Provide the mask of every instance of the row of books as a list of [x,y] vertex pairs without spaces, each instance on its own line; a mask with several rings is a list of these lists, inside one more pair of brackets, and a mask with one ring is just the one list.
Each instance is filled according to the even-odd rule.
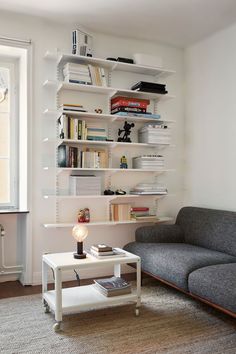
[[66,63],[63,68],[64,81],[66,82],[73,83],[91,85],[102,86],[106,87],[107,86],[104,68],[88,64]]
[[95,123],[87,122],[87,124],[85,120],[80,120],[65,114],[62,114],[58,121],[59,134],[59,138],[64,139],[83,140],[102,141],[106,141],[108,137],[107,136],[107,131],[105,126],[101,123]]
[[149,207],[142,206],[138,207],[133,207],[128,203],[121,203],[119,204],[110,204],[110,217],[111,221],[119,221],[140,220],[145,220],[150,218],[156,220],[156,215],[151,215]]
[[58,167],[63,168],[67,167],[72,168],[106,168],[108,165],[108,154],[106,150],[88,149],[82,150],[77,147],[68,146],[68,145],[63,144],[58,147]]
[[138,156],[133,158],[132,160],[133,168],[136,169],[149,169],[156,170],[160,169],[164,167],[164,157],[161,155],[141,155],[143,156]]

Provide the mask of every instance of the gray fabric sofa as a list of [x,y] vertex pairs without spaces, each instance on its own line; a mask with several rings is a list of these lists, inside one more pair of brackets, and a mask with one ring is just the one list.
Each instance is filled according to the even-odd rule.
[[126,245],[124,249],[140,256],[141,258],[142,271],[166,283],[231,315],[236,318],[236,212],[225,211],[210,209],[191,207],[185,207],[180,210],[174,225],[166,225],[162,224],[142,227],[136,230],[136,241]]

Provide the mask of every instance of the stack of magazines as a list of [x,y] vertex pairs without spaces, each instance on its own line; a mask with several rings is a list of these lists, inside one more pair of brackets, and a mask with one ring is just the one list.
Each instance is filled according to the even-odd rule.
[[102,279],[95,279],[94,281],[96,289],[104,295],[108,297],[123,295],[131,293],[131,284],[122,278],[113,276],[114,277]]
[[131,191],[130,189],[130,194],[139,195],[166,195],[167,193],[168,192],[166,187],[158,184],[159,183],[138,183]]

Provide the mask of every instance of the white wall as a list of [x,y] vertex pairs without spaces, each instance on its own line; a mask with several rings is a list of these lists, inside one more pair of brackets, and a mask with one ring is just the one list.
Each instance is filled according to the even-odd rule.
[[[32,137],[33,145],[33,206],[31,211],[33,218],[33,247],[32,251],[33,261],[33,283],[39,283],[41,278],[41,256],[43,252],[55,252],[68,251],[74,249],[75,245],[72,239],[70,230],[46,230],[42,227],[42,223],[49,221],[54,213],[49,203],[42,198],[42,191],[45,187],[48,177],[42,169],[42,155],[43,151],[42,140],[42,112],[45,107],[45,92],[42,87],[42,83],[45,78],[45,68],[47,64],[43,58],[45,50],[52,50],[56,47],[70,53],[70,41],[71,29],[62,24],[51,23],[34,18],[0,12],[0,35],[22,38],[31,38],[34,46],[33,78],[34,96],[32,121],[33,127]],[[173,140],[177,147],[167,152],[167,157],[170,168],[176,168],[176,172],[166,176],[170,193],[175,195],[160,203],[160,211],[174,217],[182,204],[183,194],[183,51],[175,48],[154,43],[135,40],[128,38],[121,38],[100,34],[94,34],[94,54],[99,57],[116,56],[125,56],[130,57],[135,52],[142,52],[162,56],[165,67],[176,70],[177,74],[167,80],[169,91],[176,95],[176,99],[160,108],[165,118],[177,120],[173,133]],[[87,242],[90,244],[101,241],[106,242],[114,246],[121,246],[134,239],[135,225],[128,226],[91,228]],[[10,217],[5,219],[2,215],[0,221],[5,225],[7,236],[11,230],[11,238],[18,238],[10,228],[11,224]],[[6,237],[6,243],[16,242],[10,239]],[[82,276],[92,276],[87,273]],[[9,256],[9,245],[7,251]]]
[[185,204],[222,209],[236,210],[236,168],[235,164],[236,158],[235,140],[236,134],[236,102],[235,98],[236,86],[236,48],[235,44],[236,38],[236,25],[226,29],[187,49],[185,54],[186,76],[186,115],[185,119],[186,159],[185,188]]

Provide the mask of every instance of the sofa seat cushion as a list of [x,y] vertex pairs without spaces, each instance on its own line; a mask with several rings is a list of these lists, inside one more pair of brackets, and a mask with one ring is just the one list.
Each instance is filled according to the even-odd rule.
[[236,263],[231,263],[229,264],[224,264],[208,266],[194,271],[190,273],[188,282],[189,286],[189,291],[193,294],[197,295],[213,303],[231,311],[236,313]]
[[143,270],[170,282],[183,289],[188,291],[188,275],[195,270],[209,265],[236,262],[236,257],[231,256],[223,253],[188,244],[180,243],[149,243],[133,242],[126,245],[124,249],[141,257],[141,266]]

